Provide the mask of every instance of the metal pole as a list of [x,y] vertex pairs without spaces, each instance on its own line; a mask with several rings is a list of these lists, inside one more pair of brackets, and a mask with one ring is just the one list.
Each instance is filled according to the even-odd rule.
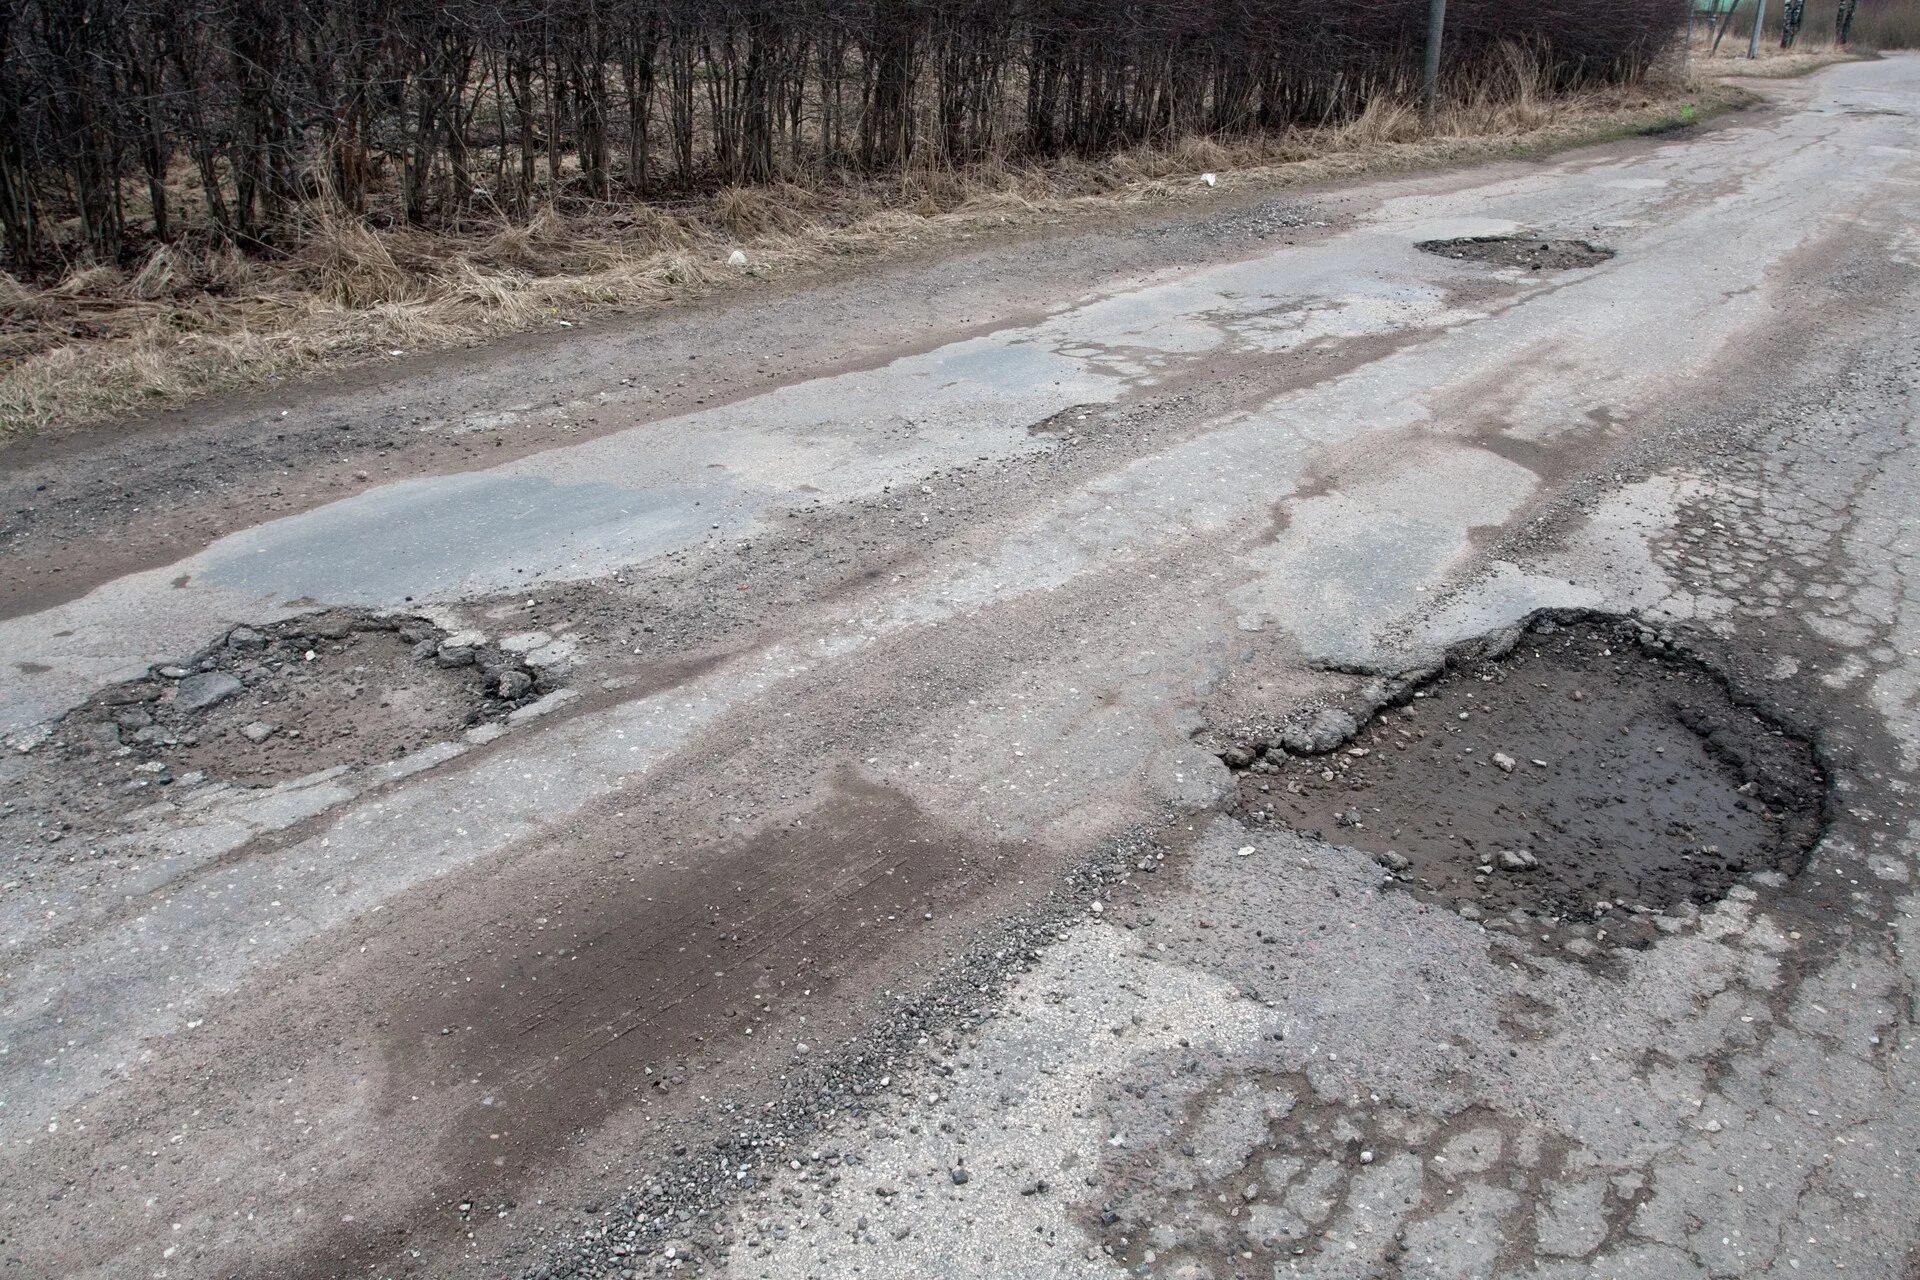
[[1750,44],[1748,56],[1749,60],[1758,58],[1760,38],[1766,12],[1766,0],[1757,0],[1754,22],[1750,38]]
[[1425,60],[1423,91],[1423,107],[1425,115],[1431,120],[1437,110],[1438,86],[1445,14],[1446,0],[1429,0],[1429,16]]

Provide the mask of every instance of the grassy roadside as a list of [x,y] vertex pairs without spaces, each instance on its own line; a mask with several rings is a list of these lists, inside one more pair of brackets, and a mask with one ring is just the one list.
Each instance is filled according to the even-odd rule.
[[791,185],[723,190],[708,199],[676,207],[620,206],[591,219],[545,212],[530,223],[457,235],[404,230],[377,232],[345,219],[316,216],[294,256],[267,264],[228,250],[187,262],[161,248],[135,273],[102,266],[78,271],[49,289],[28,289],[0,272],[0,442],[337,367],[459,346],[607,312],[637,313],[852,262],[872,262],[981,235],[1147,208],[1197,206],[1225,192],[1279,190],[1362,176],[1545,154],[1585,144],[1665,131],[1758,100],[1736,86],[1698,83],[1547,98],[1532,94],[1454,107],[1430,124],[1407,105],[1378,103],[1349,124],[1253,139],[1207,140],[1044,166],[991,165],[963,172],[929,171],[828,188]]
[[1757,59],[1746,58],[1746,41],[1739,41],[1736,52],[1731,36],[1718,55],[1696,54],[1692,67],[1694,74],[1701,77],[1729,77],[1743,79],[1785,79],[1803,77],[1826,67],[1846,62],[1870,60],[1878,55],[1830,47],[1801,47],[1783,51],[1773,41],[1765,42]]

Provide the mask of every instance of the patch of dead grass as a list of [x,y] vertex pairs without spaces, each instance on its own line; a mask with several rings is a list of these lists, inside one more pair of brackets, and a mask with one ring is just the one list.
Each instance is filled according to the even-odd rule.
[[[158,247],[132,272],[100,266],[77,271],[49,288],[29,288],[0,272],[0,438],[75,425],[332,367],[479,342],[596,312],[642,311],[852,259],[867,260],[987,233],[1147,207],[1218,199],[1221,191],[1278,190],[1350,177],[1534,153],[1653,130],[1677,122],[1690,104],[1708,112],[1734,102],[1739,90],[1683,85],[1549,97],[1516,59],[1512,84],[1493,85],[1428,122],[1409,104],[1379,100],[1347,124],[1254,137],[1202,139],[1038,166],[994,160],[963,170],[919,167],[885,180],[724,189],[706,200],[675,207],[619,205],[593,216],[567,216],[549,207],[527,221],[458,235],[403,229],[377,231],[349,215],[315,206],[291,256],[268,263],[225,248],[197,253],[175,246]],[[727,265],[735,248],[749,258],[745,269]],[[1217,174],[1217,188],[1195,181],[1201,173]]]
[[1730,32],[1717,55],[1705,52],[1706,39],[1702,38],[1695,50],[1693,69],[1696,75],[1756,79],[1778,79],[1799,77],[1838,63],[1868,59],[1872,55],[1824,44],[1801,41],[1791,51],[1778,48],[1778,37],[1770,33],[1764,35],[1758,58],[1747,58],[1748,41]]

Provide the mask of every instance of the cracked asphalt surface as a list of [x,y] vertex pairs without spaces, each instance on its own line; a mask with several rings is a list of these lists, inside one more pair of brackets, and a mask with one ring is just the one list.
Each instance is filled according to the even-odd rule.
[[[1073,230],[775,299],[400,370],[166,424],[9,455],[0,707],[5,991],[0,992],[0,1268],[24,1276],[1732,1277],[1920,1275],[1914,774],[1920,743],[1920,540],[1920,57],[1890,57],[1774,86],[1772,106],[1698,133],[1254,204],[1151,229]],[[1724,677],[1742,705],[1811,742],[1832,790],[1805,870],[1750,874],[1717,900],[1646,914],[1639,946],[1456,910],[1403,890],[1364,849],[1249,817],[1219,752],[1388,700],[1463,644],[1505,635],[1543,609],[1630,615]],[[240,649],[220,724],[264,726],[290,665],[322,734],[258,738],[273,768],[224,774],[181,710],[190,656]],[[479,653],[534,673],[512,703],[451,729],[444,697],[409,735],[397,689],[473,680]],[[381,666],[303,615],[345,607],[429,618],[438,630]],[[1493,236],[1592,243],[1614,256],[1577,266],[1448,259],[1416,245]],[[63,800],[70,742],[100,779],[84,805]],[[1594,745],[1566,735],[1536,750],[1584,763]],[[240,627],[299,637],[256,657]],[[102,689],[150,685],[159,717]]]

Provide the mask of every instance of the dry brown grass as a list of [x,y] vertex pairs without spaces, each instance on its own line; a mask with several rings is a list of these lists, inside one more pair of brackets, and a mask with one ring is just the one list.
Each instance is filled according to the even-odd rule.
[[1798,77],[1831,65],[1873,56],[1857,47],[1851,49],[1835,47],[1831,42],[1831,31],[1824,36],[1806,30],[1791,50],[1780,49],[1778,28],[1764,30],[1757,58],[1748,59],[1749,40],[1747,28],[1739,26],[1736,18],[1736,28],[1728,32],[1717,53],[1710,51],[1711,37],[1703,25],[1696,32],[1690,69],[1697,76],[1706,76],[1773,79]]
[[[853,258],[867,259],[991,231],[1152,205],[1218,199],[1220,192],[1306,185],[1347,176],[1496,158],[1646,131],[1677,121],[1690,103],[1709,111],[1735,91],[1680,85],[1549,98],[1516,58],[1510,84],[1492,84],[1428,122],[1406,103],[1376,102],[1349,124],[1251,139],[1201,139],[1040,167],[991,162],[961,172],[918,168],[884,181],[816,187],[733,188],[685,207],[617,206],[593,217],[567,217],[548,208],[528,222],[465,235],[373,229],[349,217],[316,207],[292,257],[269,264],[227,249],[197,254],[158,247],[135,271],[93,267],[36,290],[0,272],[0,438],[75,425],[344,364],[478,342],[604,310],[639,311]],[[745,269],[727,265],[735,248],[748,255]],[[1205,172],[1218,174],[1218,189],[1195,181]]]
[[1838,63],[1859,60],[1865,55],[1832,48],[1800,48],[1784,51],[1775,46],[1770,49],[1764,46],[1759,58],[1750,60],[1745,55],[1746,43],[1742,40],[1738,57],[1730,57],[1724,45],[1721,54],[1711,58],[1701,57],[1696,74],[1753,79],[1778,79],[1799,77]]
[[1856,46],[1888,51],[1920,49],[1920,5],[1911,0],[1861,0],[1852,29],[1852,40]]

